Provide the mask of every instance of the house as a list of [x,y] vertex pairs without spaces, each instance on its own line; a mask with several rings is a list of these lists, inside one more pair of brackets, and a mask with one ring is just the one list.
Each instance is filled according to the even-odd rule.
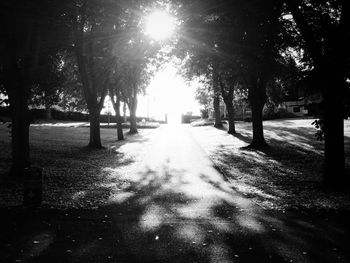
[[322,101],[322,97],[321,93],[315,93],[311,95],[308,95],[310,96],[304,98],[302,97],[297,100],[286,101],[282,103],[281,107],[286,109],[289,112],[294,114],[294,115],[302,117],[302,116],[313,115],[317,115],[319,112],[319,106]]
[[308,115],[308,112],[307,105],[304,100],[300,100],[298,101],[286,101],[282,103],[281,108],[285,108],[287,111],[297,116],[303,117],[302,116]]

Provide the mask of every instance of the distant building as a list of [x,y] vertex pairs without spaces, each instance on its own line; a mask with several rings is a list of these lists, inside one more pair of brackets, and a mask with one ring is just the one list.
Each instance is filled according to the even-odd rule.
[[315,93],[311,95],[308,95],[310,96],[304,98],[302,97],[298,100],[284,101],[281,105],[281,107],[286,109],[289,112],[294,114],[294,115],[302,117],[303,116],[318,115],[320,110],[320,104],[322,101],[322,95],[319,93]]
[[303,117],[302,116],[308,115],[308,111],[307,106],[304,100],[299,100],[301,101],[286,101],[282,103],[281,107],[286,109],[289,112],[297,116]]

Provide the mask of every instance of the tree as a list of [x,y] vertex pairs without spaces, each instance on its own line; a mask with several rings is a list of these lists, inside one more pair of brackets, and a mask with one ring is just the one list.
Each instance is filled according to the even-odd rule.
[[124,136],[123,132],[122,123],[123,121],[120,110],[121,102],[121,93],[119,89],[114,89],[112,86],[110,89],[110,96],[111,100],[116,116],[117,132],[118,140],[124,140]]
[[89,113],[90,131],[89,147],[94,148],[102,148],[100,133],[100,113],[103,107],[108,88],[111,56],[110,50],[112,49],[111,44],[111,38],[108,42],[106,37],[113,35],[116,30],[116,26],[110,18],[112,10],[117,11],[113,6],[111,6],[109,1],[95,2],[97,1],[83,1],[77,4],[77,13],[72,19],[72,24],[74,39],[75,52],[84,96]]
[[229,124],[228,133],[231,134],[236,134],[235,123],[235,111],[233,102],[234,96],[235,84],[236,86],[237,82],[229,76],[226,76],[229,74],[224,74],[228,72],[226,71],[225,73],[219,74],[219,82],[221,90],[221,95],[226,106],[228,114],[228,120]]
[[[204,105],[207,111],[209,107],[209,103],[212,104],[214,111],[214,116],[215,120],[214,127],[221,128],[222,126],[220,107],[221,95],[219,79],[218,66],[213,62],[209,56],[205,59],[201,56],[205,56],[205,53],[201,54],[194,55],[187,59],[185,66],[186,73],[185,74],[188,79],[201,78],[206,80],[206,82],[197,95],[199,96],[197,99],[200,103]],[[209,95],[211,96],[210,98],[206,97]]]
[[263,127],[263,120],[262,111],[266,101],[266,80],[264,74],[259,72],[254,73],[250,73],[246,81],[248,89],[248,97],[250,104],[252,112],[253,134],[253,139],[248,147],[257,149],[262,148],[267,146],[264,136]]
[[130,120],[130,128],[129,133],[134,134],[138,133],[137,126],[137,119],[136,114],[138,103],[138,94],[143,92],[148,84],[150,79],[150,73],[144,68],[148,65],[143,64],[141,61],[137,60],[133,61],[129,59],[129,62],[123,64],[121,69],[122,75],[122,83],[121,88],[122,86],[121,92],[123,99],[126,103],[129,109],[130,117],[129,122]]
[[234,102],[233,103],[236,111],[239,109],[241,109],[242,113],[242,119],[244,122],[245,118],[245,112],[249,104],[248,101],[248,91],[242,83],[238,82],[237,86],[235,88],[233,98]]
[[349,57],[350,33],[349,29],[350,25],[350,2],[345,0],[331,1],[308,1],[300,0],[292,1],[286,0],[287,10],[290,12],[302,38],[301,47],[305,50],[312,60],[313,71],[319,81],[317,82],[323,95],[323,110],[324,138],[325,142],[324,151],[325,156],[324,163],[324,179],[325,185],[332,187],[342,187],[350,181],[346,176],[345,169],[344,137],[344,100],[346,89],[346,83],[345,81],[349,71]]
[[109,85],[109,94],[116,116],[117,132],[118,140],[124,140],[124,137],[122,125],[123,119],[121,115],[120,106],[121,108],[122,94],[122,86],[121,88],[122,83],[120,73],[116,71],[113,71],[111,75],[111,81]]
[[61,92],[65,81],[64,74],[62,69],[63,65],[62,57],[58,54],[54,55],[48,55],[43,58],[47,61],[41,62],[42,66],[39,71],[39,76],[37,82],[32,86],[31,93],[31,104],[35,106],[45,106],[46,114],[46,119],[51,119],[51,107],[59,102]]
[[61,91],[59,98],[58,105],[60,107],[65,111],[78,111],[83,112],[87,111],[87,107],[84,98],[82,84],[80,79],[78,66],[77,64],[76,57],[73,52],[66,51],[63,57],[63,67],[62,69],[64,77],[64,82],[62,86]]
[[267,145],[264,137],[262,111],[266,101],[266,91],[267,87],[272,80],[278,66],[277,62],[280,56],[280,48],[282,40],[280,36],[282,29],[280,21],[281,11],[281,4],[276,1],[273,0],[269,1],[252,1],[243,3],[239,1],[240,5],[239,12],[243,13],[237,18],[235,30],[239,30],[234,34],[233,30],[231,36],[233,45],[230,49],[239,49],[232,52],[237,52],[237,62],[242,65],[241,68],[242,75],[248,88],[248,97],[252,111],[253,131],[253,139],[249,146],[252,148],[261,148]]
[[213,97],[213,104],[215,119],[214,127],[217,128],[221,128],[223,127],[221,118],[220,105],[220,93],[221,95],[220,89],[219,76],[220,76],[218,71],[219,71],[217,62],[215,61],[212,65],[212,77]]
[[118,88],[122,97],[121,100],[125,102],[129,109],[130,117],[130,128],[129,133],[132,134],[138,133],[137,126],[137,119],[136,115],[138,103],[138,95],[144,93],[146,88],[150,81],[155,71],[159,68],[161,63],[165,61],[165,57],[166,51],[162,50],[163,46],[162,44],[150,40],[142,33],[143,17],[139,14],[145,14],[148,8],[147,5],[142,5],[143,1],[129,2],[125,7],[126,11],[122,19],[123,23],[119,31],[120,37],[115,42],[115,47],[113,53],[116,59],[115,62],[115,71],[117,72],[117,76]]
[[[249,147],[257,148],[265,147],[266,143],[263,135],[262,112],[266,99],[266,86],[271,79],[275,69],[275,62],[279,54],[281,38],[279,37],[282,29],[280,21],[281,11],[281,3],[275,0],[265,1],[254,0],[250,1],[244,1],[240,0],[232,1],[208,1],[194,1],[188,4],[183,4],[191,15],[184,23],[186,28],[184,39],[189,47],[190,59],[194,58],[198,60],[202,63],[206,60],[203,54],[210,60],[214,62],[213,74],[215,80],[219,71],[231,70],[236,71],[249,89],[249,98],[252,110],[253,124],[253,140]],[[212,63],[204,63],[208,66]],[[223,64],[227,65],[225,70]]]
[[36,84],[38,73],[40,70],[42,57],[47,55],[49,49],[51,54],[55,51],[59,51],[64,45],[67,31],[64,23],[61,23],[64,12],[62,8],[66,3],[62,1],[58,4],[54,4],[50,1],[43,0],[39,1],[19,1],[1,1],[0,7],[1,25],[2,37],[0,41],[0,54],[1,74],[3,77],[3,84],[9,99],[12,123],[11,126],[12,150],[12,166],[11,173],[16,176],[22,176],[25,168],[30,166],[29,147],[29,128],[30,122],[29,118],[28,103],[31,87]]
[[207,85],[208,93],[210,88],[211,90],[215,121],[214,126],[218,128],[222,127],[220,108],[221,94],[218,76],[220,64],[222,63],[222,58],[218,44],[218,38],[220,37],[221,31],[212,31],[212,24],[216,24],[217,22],[216,14],[211,7],[211,5],[217,5],[210,1],[183,1],[185,2],[180,1],[178,13],[182,14],[182,29],[177,46],[177,55],[185,60],[186,76],[190,79],[196,77],[204,78],[210,81],[210,85]]
[[212,100],[213,98],[212,91],[209,84],[208,85],[208,81],[204,79],[203,78],[200,82],[200,85],[197,87],[195,95],[195,99],[197,100],[199,104],[203,106],[202,112],[202,116],[203,118],[207,118],[209,117],[209,113],[208,113],[210,106],[211,104],[212,106]]

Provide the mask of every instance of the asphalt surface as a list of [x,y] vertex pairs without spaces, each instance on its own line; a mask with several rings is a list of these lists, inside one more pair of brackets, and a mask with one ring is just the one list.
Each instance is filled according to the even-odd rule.
[[64,210],[40,209],[32,211],[18,208],[2,209],[0,219],[0,262],[350,262],[349,250],[350,246],[349,230],[350,214],[345,211],[268,211],[260,207],[248,198],[233,190],[229,182],[215,170],[211,161],[192,135],[189,126],[163,126],[142,139],[117,150],[125,155],[129,154],[135,161],[118,175],[120,180],[127,182],[126,187],[115,192],[105,207],[92,210]]

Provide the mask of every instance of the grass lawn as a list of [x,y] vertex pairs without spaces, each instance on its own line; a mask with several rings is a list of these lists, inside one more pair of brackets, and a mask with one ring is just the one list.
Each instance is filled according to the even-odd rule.
[[[152,132],[149,130],[139,130],[139,134],[135,135],[128,135],[125,129],[125,134],[126,140],[121,142],[117,142],[117,133],[116,129],[106,128],[101,128],[102,145],[108,149],[92,150],[87,148],[89,137],[89,128],[83,123],[68,123],[63,123],[37,124],[30,127],[30,144],[32,165],[39,166],[44,168],[44,179],[43,200],[44,206],[55,208],[95,208],[105,203],[112,191],[116,191],[124,182],[119,180],[111,179],[108,171],[118,167],[121,171],[133,161],[133,158],[118,151],[121,146],[142,140],[144,134]],[[11,161],[9,129],[6,124],[0,124],[0,148],[2,149],[0,153],[0,206],[14,206],[21,205],[22,201],[22,185],[12,181],[4,180],[9,170]]]
[[[314,136],[315,130],[311,124],[312,120],[289,119],[269,121],[264,122],[265,135],[270,147],[263,151],[253,151],[240,148],[249,144],[251,137],[251,123],[237,122],[237,136],[228,135],[225,130],[216,129],[210,126],[196,127],[190,128],[194,137],[211,158],[219,171],[223,173],[235,189],[247,196],[266,209],[308,208],[315,209],[350,209],[349,196],[341,193],[325,192],[321,187],[323,155],[322,151],[323,143],[316,140]],[[147,129],[141,129],[138,135],[130,136],[126,134],[126,140],[120,143],[116,139],[116,130],[111,128],[101,128],[102,143],[108,149],[96,150],[91,150],[85,147],[88,143],[89,129],[82,123],[54,123],[50,124],[35,124],[30,129],[31,163],[44,168],[44,182],[43,203],[45,207],[62,209],[67,208],[96,208],[106,203],[109,197],[125,187],[126,182],[121,180],[122,176],[110,173],[125,174],[137,158],[143,158],[140,154],[147,137],[153,134],[153,130]],[[10,142],[9,131],[6,125],[0,124],[0,206],[16,206],[22,203],[22,187],[20,183],[4,180],[10,165]],[[350,167],[350,121],[345,121],[346,135],[345,140],[347,159],[347,166]]]
[[[313,119],[285,119],[285,120],[264,121],[265,137],[270,147],[262,151],[256,151],[240,148],[248,145],[252,137],[251,123],[241,122],[236,123],[238,135],[233,136],[226,133],[227,127],[221,131],[210,126],[195,127],[191,128],[199,143],[210,156],[218,170],[223,173],[237,190],[252,198],[260,205],[269,209],[301,208],[324,209],[350,209],[349,195],[323,191],[321,187],[323,159],[323,143],[315,139],[315,129],[311,124]],[[350,121],[346,120],[345,125],[345,144],[347,167],[349,172],[350,162]]]

